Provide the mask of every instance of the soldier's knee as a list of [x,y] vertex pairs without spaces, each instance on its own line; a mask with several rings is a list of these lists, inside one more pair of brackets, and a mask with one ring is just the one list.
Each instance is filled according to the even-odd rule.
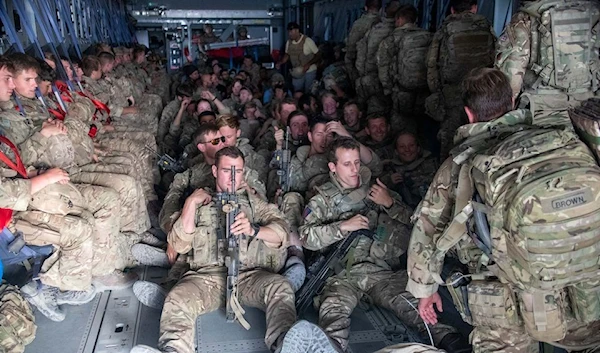
[[267,290],[273,292],[273,294],[277,293],[278,294],[293,295],[294,291],[288,279],[282,276],[278,275],[274,276],[273,277],[273,278]]

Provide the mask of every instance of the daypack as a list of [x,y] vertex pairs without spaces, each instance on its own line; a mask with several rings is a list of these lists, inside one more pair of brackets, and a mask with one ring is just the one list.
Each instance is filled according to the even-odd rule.
[[543,0],[531,4],[520,10],[530,15],[532,19],[531,30],[531,59],[528,68],[535,74],[536,80],[531,83],[531,88],[535,90],[542,86],[559,89],[567,93],[573,93],[594,92],[598,90],[598,82],[600,78],[600,64],[599,53],[600,43],[599,30],[600,6],[597,1],[579,0],[575,1],[559,0]]
[[[454,174],[458,180],[456,196],[457,207],[471,207],[475,210],[471,219],[466,222],[468,231],[475,243],[494,263],[489,265],[486,255],[479,260],[508,286],[499,285],[510,292],[484,291],[487,297],[506,297],[509,292],[517,303],[520,319],[528,334],[536,340],[550,342],[562,340],[567,332],[567,309],[571,309],[577,319],[586,323],[600,320],[600,285],[598,279],[600,275],[600,169],[588,147],[571,131],[552,128],[540,128],[535,126],[505,127],[499,125],[493,133],[475,136],[463,142],[453,154],[455,163]],[[484,213],[490,230],[487,235],[469,221]],[[483,311],[471,314],[474,322],[486,322],[493,312]],[[481,295],[477,289],[468,295],[476,302]],[[477,235],[473,236],[473,227]]]
[[490,29],[490,24],[486,18],[480,15],[471,14],[462,17],[462,18],[445,22],[443,29],[445,32],[441,45],[440,50],[439,70],[443,84],[450,84],[454,85],[459,84],[466,75],[473,69],[483,67],[492,67],[495,59],[495,38]]
[[409,90],[417,90],[427,88],[427,55],[433,36],[428,30],[418,29],[407,29],[398,39],[396,46],[396,62],[397,68],[396,83],[403,88]]

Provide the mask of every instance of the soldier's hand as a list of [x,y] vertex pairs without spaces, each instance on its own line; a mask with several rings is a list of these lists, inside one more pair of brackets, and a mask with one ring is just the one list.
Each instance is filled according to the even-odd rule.
[[272,203],[277,205],[278,206],[282,206],[278,203],[280,196],[284,195],[283,194],[283,190],[280,188],[278,188],[274,196],[274,198]]
[[207,90],[203,90],[200,95],[201,97],[202,98],[211,101],[215,98],[214,94]]
[[421,317],[426,323],[430,325],[434,325],[438,322],[437,318],[437,314],[434,309],[434,304],[438,311],[443,312],[441,296],[436,292],[432,296],[425,298],[421,298],[419,301],[418,310]]
[[211,196],[206,190],[202,189],[196,189],[186,200],[186,202],[192,202],[196,205],[206,205],[211,202],[212,198]]
[[403,182],[404,178],[404,177],[402,173],[394,173],[391,175],[391,179],[394,184],[398,184]]
[[231,232],[232,234],[237,236],[244,235],[252,235],[253,231],[249,220],[246,216],[244,212],[240,212],[236,217],[234,222],[231,227]]
[[377,178],[375,183],[371,188],[369,193],[367,197],[372,201],[377,204],[383,206],[387,208],[391,207],[393,204],[393,199],[389,194],[387,186]]
[[92,158],[93,162],[95,163],[99,163],[100,161],[98,155],[94,154],[93,153]]
[[113,132],[115,131],[115,127],[111,125],[104,125],[103,128],[105,132]]
[[42,128],[40,132],[44,137],[49,137],[57,135],[63,135],[67,133],[67,129],[66,128],[62,122],[59,124],[49,119],[49,120],[42,125]]
[[343,232],[351,232],[363,229],[369,229],[369,222],[368,217],[358,214],[353,217],[347,220],[340,223],[340,230]]
[[185,111],[191,102],[191,97],[184,97],[181,103],[180,110],[181,111]]
[[280,129],[276,126],[274,126],[275,131],[274,136],[276,141],[277,149],[282,149],[283,145],[284,138],[285,138],[284,134],[285,134],[284,130]]
[[172,246],[172,245],[168,243],[167,245],[166,254],[168,258],[169,263],[172,265],[174,264],[177,258],[178,254]]
[[42,174],[46,179],[48,183],[48,185],[57,183],[64,184],[68,183],[70,179],[70,178],[67,172],[61,169],[57,168],[53,168],[48,170]]
[[326,133],[335,133],[340,136],[351,137],[352,137],[350,133],[346,130],[340,122],[336,121],[331,121],[326,124]]

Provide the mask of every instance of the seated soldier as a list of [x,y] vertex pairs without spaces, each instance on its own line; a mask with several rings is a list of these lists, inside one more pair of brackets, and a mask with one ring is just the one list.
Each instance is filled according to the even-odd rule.
[[[20,150],[9,140],[16,138],[22,139],[30,137],[26,126],[32,122],[20,115],[10,100],[11,94],[16,86],[13,80],[14,72],[19,72],[19,86],[26,86],[29,82],[35,90],[35,84],[37,61],[23,54],[16,56],[20,59],[17,69],[8,58],[0,57],[0,133],[5,138],[0,145],[0,150],[8,159],[12,165],[1,164],[2,180],[0,181],[1,207],[7,209],[3,213],[1,228],[8,226],[12,232],[21,231],[27,244],[43,246],[52,245],[59,249],[44,266],[40,278],[42,286],[38,288],[38,284],[34,282],[23,287],[23,292],[31,303],[43,314],[53,321],[62,321],[66,317],[59,304],[82,304],[92,300],[96,292],[92,285],[93,267],[100,264],[94,258],[94,241],[105,235],[97,233],[92,218],[85,219],[84,201],[95,202],[90,207],[96,207],[108,217],[117,218],[103,202],[107,200],[100,194],[96,203],[82,187],[78,199],[70,199],[71,194],[63,193],[61,188],[48,188],[57,183],[67,184],[70,178],[65,171],[57,168],[45,169],[25,168],[20,157]],[[49,137],[65,133],[63,125],[49,122],[36,134],[35,141],[46,143]],[[96,253],[110,256],[103,244],[98,244],[101,248]],[[73,186],[64,186],[73,190]],[[70,209],[75,211],[68,215]],[[92,191],[92,187],[85,190]]]
[[[185,109],[191,101],[193,93],[193,89],[191,85],[187,84],[180,84],[175,91],[176,98],[168,103],[164,109],[163,109],[159,124],[157,139],[160,145],[164,141],[165,137],[169,131],[171,125],[174,119],[179,115],[185,113]],[[185,100],[187,104],[183,104]]]
[[261,126],[262,122],[260,121],[265,119],[255,103],[249,102],[244,106],[244,110],[242,118],[240,120],[241,137],[253,142]]
[[[305,248],[315,251],[324,251],[357,230],[375,230],[374,239],[361,235],[356,244],[353,253],[340,268],[346,269],[329,279],[319,299],[319,323],[340,351],[346,351],[350,332],[350,316],[363,294],[367,294],[373,303],[392,311],[408,325],[424,333],[426,329],[417,312],[411,306],[415,299],[404,289],[407,282],[406,270],[400,270],[402,263],[400,256],[406,252],[408,246],[411,208],[404,204],[396,193],[392,192],[379,180],[371,181],[371,173],[366,167],[361,166],[359,144],[351,138],[340,137],[331,145],[328,155],[331,181],[317,188],[317,193],[308,203],[303,214],[305,223],[298,228]],[[439,324],[431,328],[434,342],[444,349],[444,341],[454,340],[457,333],[450,327]]]
[[314,116],[318,114],[319,109],[319,105],[317,97],[316,97],[312,94],[304,94],[298,101],[298,110],[304,111],[306,113],[312,116]]
[[424,197],[436,171],[438,164],[436,158],[428,151],[422,149],[416,137],[413,133],[405,131],[400,133],[396,139],[395,154],[392,160],[384,161],[384,174],[381,179],[387,187],[399,193],[405,203],[415,209],[423,197]]
[[362,128],[362,121],[363,113],[360,109],[357,102],[353,101],[349,101],[343,105],[343,125],[355,138],[360,139],[364,138],[366,136],[366,132],[364,128]]
[[220,115],[216,122],[223,137],[225,137],[225,146],[234,146],[241,150],[244,155],[245,165],[248,168],[255,170],[258,174],[260,180],[266,180],[268,170],[268,166],[263,156],[259,155],[250,144],[248,139],[242,138],[240,137],[242,132],[240,128],[240,123],[236,117],[229,115]]
[[[267,203],[246,192],[243,187],[244,161],[242,153],[236,147],[226,147],[217,153],[212,167],[216,196],[211,190],[197,189],[186,201],[180,218],[173,226],[168,236],[169,245],[180,254],[189,254],[187,259],[191,270],[182,277],[167,296],[161,318],[160,336],[157,349],[144,346],[134,347],[132,353],[171,352],[192,352],[194,348],[194,324],[198,316],[216,310],[225,305],[226,279],[224,274],[227,270],[224,265],[225,259],[221,253],[212,251],[217,246],[206,246],[197,244],[218,244],[217,232],[225,227],[221,209],[215,199],[219,197],[219,193],[236,192],[240,211],[230,229],[235,236],[247,235],[239,238],[241,251],[240,262],[241,267],[238,282],[238,298],[240,304],[263,309],[266,313],[266,325],[265,344],[271,351],[292,352],[284,347],[296,342],[288,341],[308,336],[295,334],[285,337],[296,321],[293,290],[285,278],[277,274],[285,260],[287,240],[287,224],[275,206]],[[235,167],[236,177],[235,191],[231,181],[231,169]],[[243,322],[242,313],[236,313],[236,318]]]
[[321,105],[322,109],[321,114],[325,119],[336,121],[340,121],[342,116],[341,112],[338,110],[339,106],[336,95],[330,92],[326,92],[321,95]]
[[362,140],[365,145],[370,148],[379,156],[381,160],[389,160],[393,158],[393,138],[391,134],[389,123],[385,116],[378,113],[367,116],[365,129],[366,135]]
[[270,160],[271,154],[276,148],[277,142],[275,138],[275,126],[282,129],[288,126],[288,119],[291,113],[297,110],[296,101],[290,98],[287,98],[276,104],[276,109],[274,109],[272,118],[265,121],[261,129],[258,133],[253,143],[255,149],[265,157],[265,159]]

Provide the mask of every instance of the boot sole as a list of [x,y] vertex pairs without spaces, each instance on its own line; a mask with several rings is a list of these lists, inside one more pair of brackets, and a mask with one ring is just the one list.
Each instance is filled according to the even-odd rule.
[[337,353],[335,349],[332,347],[328,337],[323,330],[317,326],[306,321],[302,320],[295,324],[288,332],[284,338],[281,353]]
[[164,304],[165,298],[166,300],[167,291],[163,289],[160,285],[152,282],[142,281],[137,281],[133,286],[133,290],[134,294],[139,301],[146,306],[156,309],[161,310]]
[[136,244],[131,247],[131,252],[135,259],[144,265],[161,267],[165,268],[169,268],[170,266],[166,252],[161,249],[155,248],[149,245],[145,244]]

